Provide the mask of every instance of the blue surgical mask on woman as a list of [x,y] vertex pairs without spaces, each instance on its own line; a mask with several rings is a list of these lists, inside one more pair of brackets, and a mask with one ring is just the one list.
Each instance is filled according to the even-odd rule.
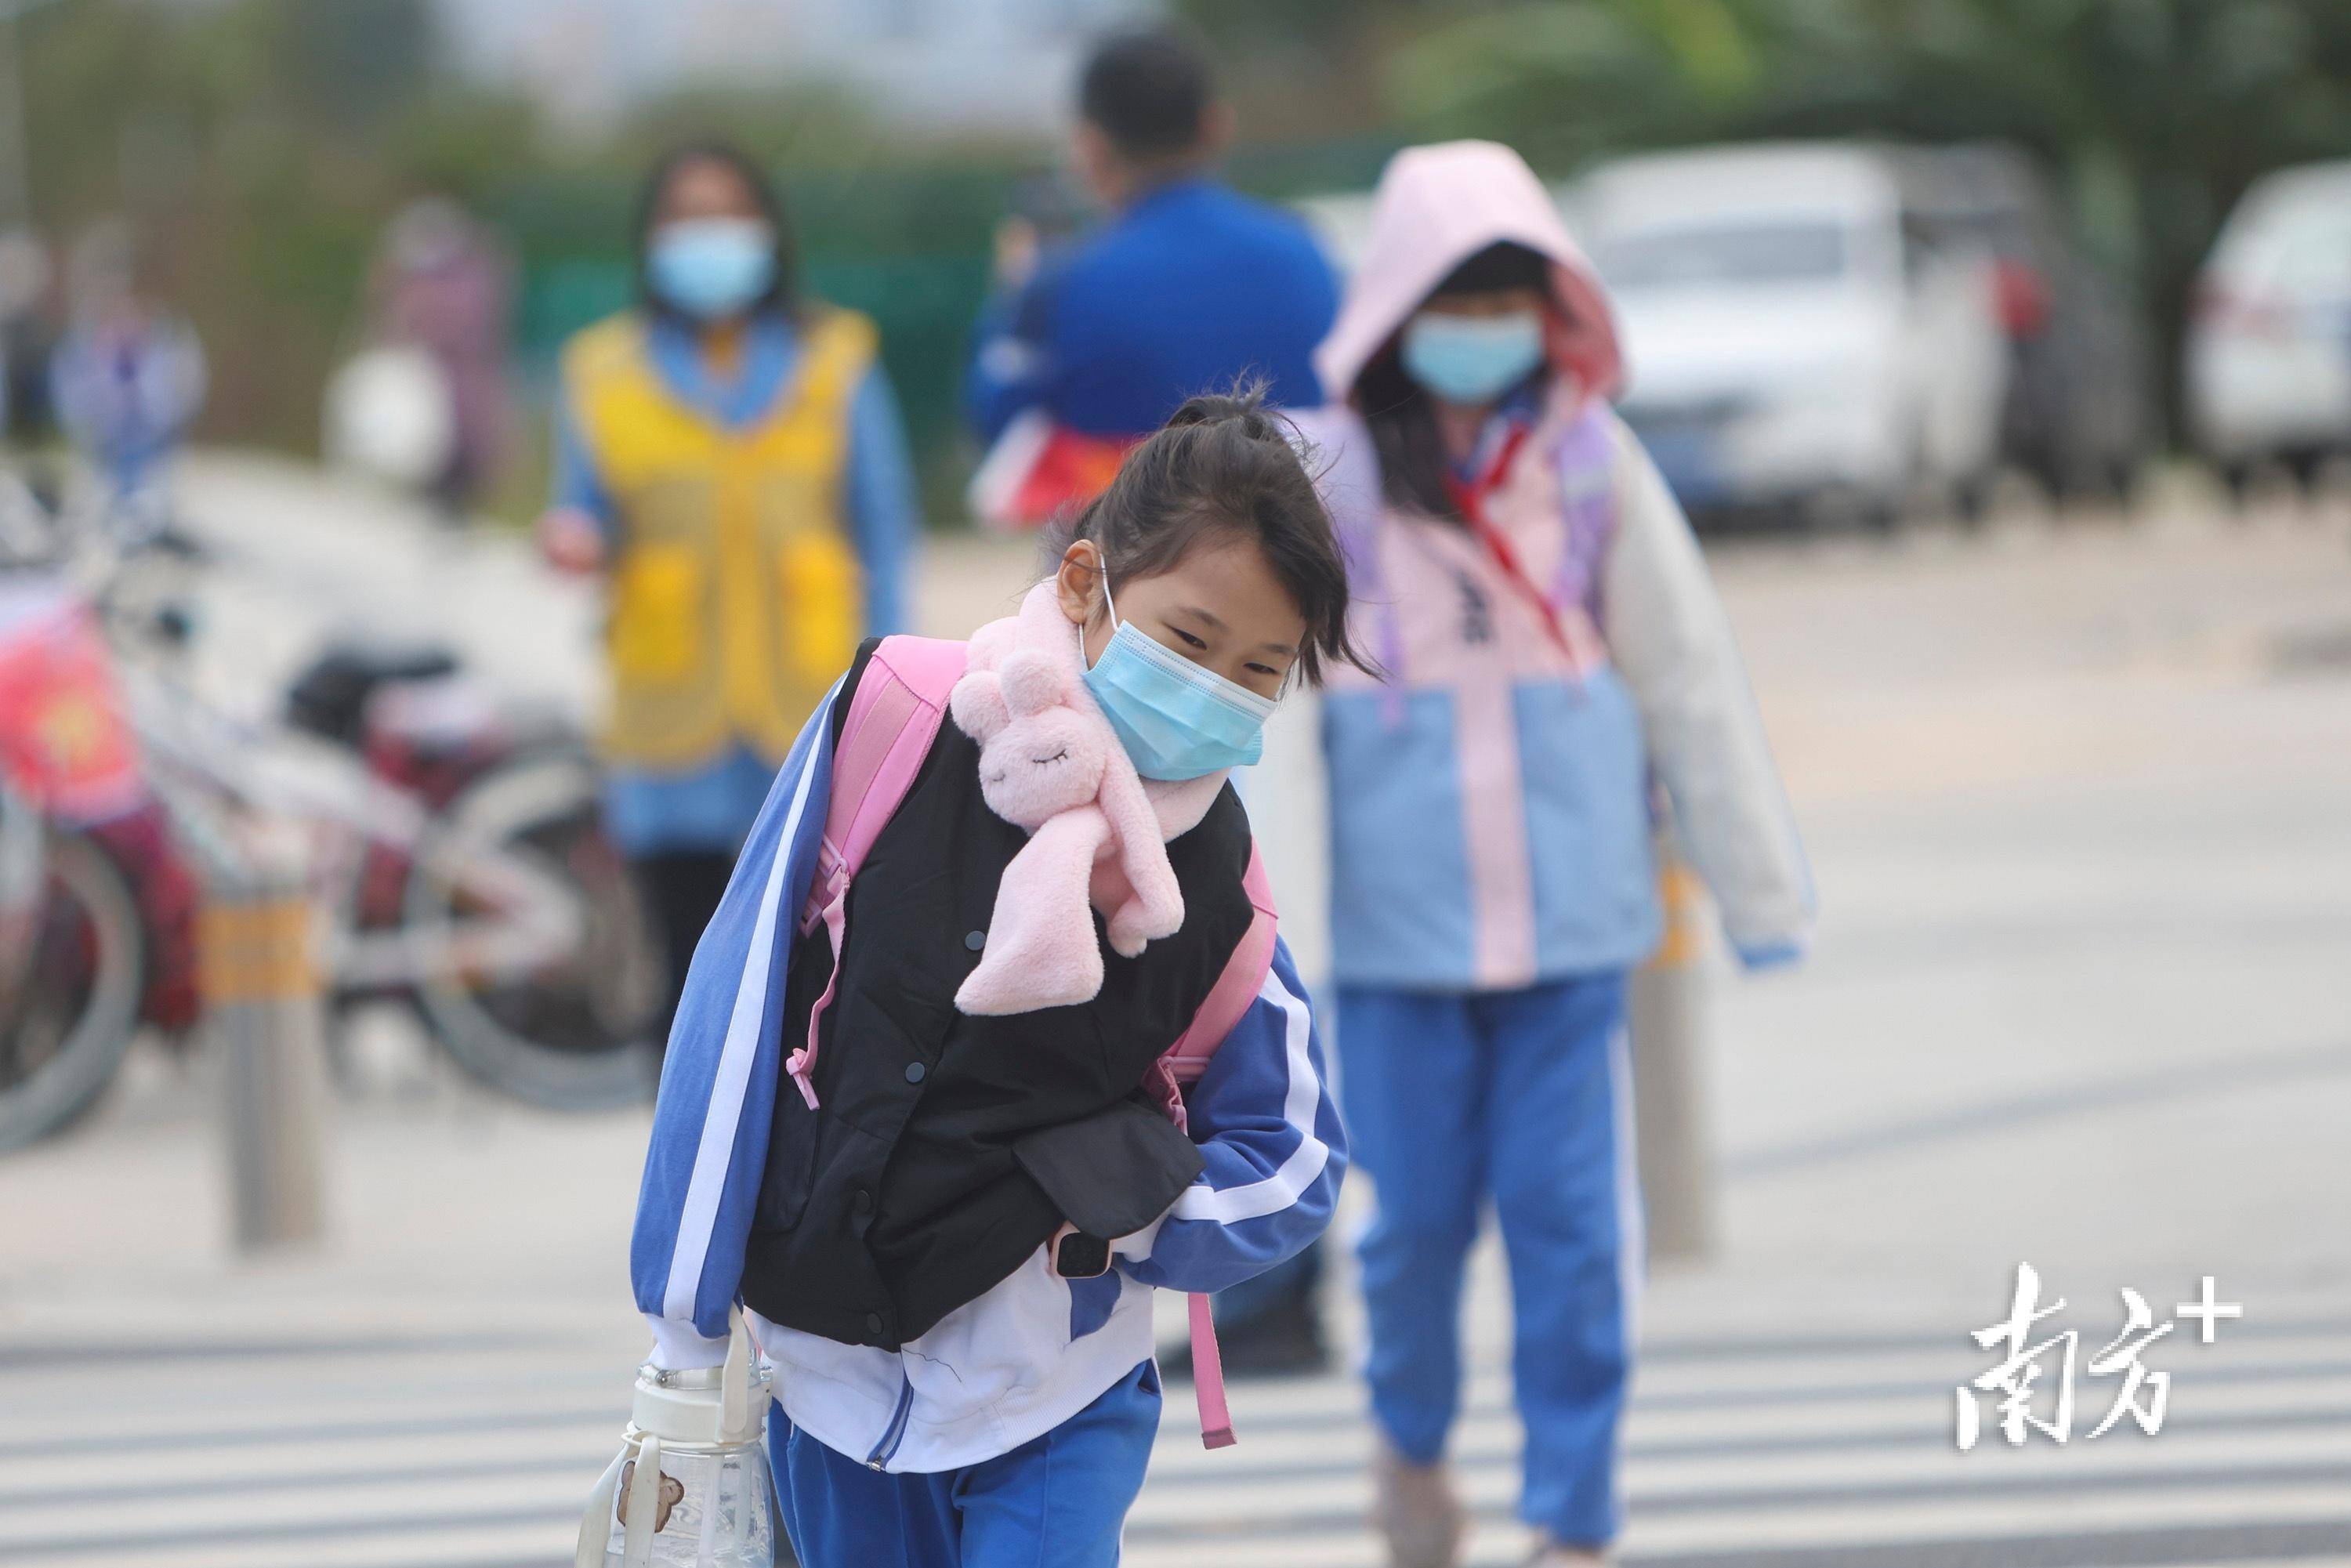
[[1085,676],[1087,686],[1123,745],[1139,775],[1146,779],[1176,782],[1259,761],[1262,752],[1262,727],[1278,704],[1198,664],[1118,618],[1104,571],[1104,602],[1116,626],[1113,635]]
[[745,310],[766,294],[775,279],[775,235],[770,226],[758,219],[720,216],[674,220],[659,226],[652,236],[647,257],[649,281],[653,293],[664,302],[699,321],[723,320]]
[[1426,392],[1448,402],[1470,405],[1488,403],[1499,398],[1534,371],[1543,359],[1543,322],[1539,311],[1529,309],[1503,315],[1475,317],[1432,311],[1417,313],[1405,326],[1401,345],[1401,362],[1407,374]]

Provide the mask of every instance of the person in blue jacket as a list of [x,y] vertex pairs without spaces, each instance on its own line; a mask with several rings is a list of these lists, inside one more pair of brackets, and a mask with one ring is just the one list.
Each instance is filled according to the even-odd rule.
[[1187,398],[1246,375],[1263,383],[1267,402],[1278,406],[1313,407],[1322,397],[1311,354],[1334,318],[1337,290],[1330,267],[1301,221],[1231,192],[1212,172],[1234,127],[1230,108],[1217,99],[1207,59],[1178,33],[1155,29],[1114,36],[1098,47],[1081,72],[1073,152],[1083,183],[1111,218],[1092,235],[1039,258],[1016,228],[1002,247],[1008,284],[983,314],[967,387],[967,413],[979,436],[992,443],[1019,413],[1040,409],[1060,425],[1084,435],[1129,443],[1155,429]]
[[[1330,266],[1303,224],[1291,214],[1234,193],[1213,172],[1235,129],[1230,107],[1217,98],[1209,59],[1178,30],[1156,28],[1115,34],[1096,47],[1081,72],[1073,159],[1090,194],[1112,215],[1092,234],[1040,257],[1016,225],[1001,249],[1008,283],[982,316],[967,387],[967,416],[983,441],[996,444],[1016,419],[1030,414],[1100,449],[1094,464],[1104,477],[1128,445],[1159,426],[1186,398],[1248,377],[1273,406],[1313,408],[1322,397],[1312,354],[1335,317],[1338,289]],[[1314,1299],[1321,1253],[1312,1250],[1218,1302],[1228,1371],[1238,1376],[1312,1370],[1326,1359]]]

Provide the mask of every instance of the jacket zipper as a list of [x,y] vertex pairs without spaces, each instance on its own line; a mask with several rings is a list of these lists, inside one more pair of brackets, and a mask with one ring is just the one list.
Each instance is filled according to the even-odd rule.
[[881,1438],[865,1461],[868,1468],[875,1471],[883,1471],[902,1442],[909,1420],[914,1392],[910,1379],[902,1372],[902,1390],[893,1416]]

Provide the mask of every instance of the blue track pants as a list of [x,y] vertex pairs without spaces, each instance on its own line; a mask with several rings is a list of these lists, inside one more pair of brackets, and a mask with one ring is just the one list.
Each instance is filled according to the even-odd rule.
[[1141,1488],[1159,1422],[1161,1394],[1156,1365],[1146,1360],[1079,1414],[1038,1438],[993,1458],[955,1470],[925,1474],[880,1473],[793,1428],[778,1407],[770,1413],[769,1444],[786,1528],[805,1568],[1113,1568],[1119,1559],[1123,1521]]
[[1460,1397],[1459,1306],[1467,1259],[1490,1197],[1508,1256],[1515,1321],[1514,1388],[1525,1432],[1522,1516],[1563,1542],[1596,1546],[1614,1539],[1620,1523],[1615,1480],[1617,1431],[1630,1370],[1632,1306],[1643,1261],[1632,1145],[1629,1066],[1625,1034],[1625,976],[1612,973],[1500,993],[1435,994],[1342,987],[1336,1019],[1341,1094],[1358,1163],[1375,1186],[1375,1213],[1359,1245],[1371,1339],[1368,1371],[1374,1416],[1408,1461],[1431,1464],[1442,1456]]

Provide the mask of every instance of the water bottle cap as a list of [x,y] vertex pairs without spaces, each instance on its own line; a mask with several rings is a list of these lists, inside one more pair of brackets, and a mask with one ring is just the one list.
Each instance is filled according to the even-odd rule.
[[759,1442],[767,1406],[772,1394],[770,1376],[755,1363],[741,1416],[731,1427],[726,1418],[723,1367],[665,1371],[648,1365],[641,1368],[635,1387],[631,1420],[636,1429],[659,1436],[665,1446],[721,1447]]

